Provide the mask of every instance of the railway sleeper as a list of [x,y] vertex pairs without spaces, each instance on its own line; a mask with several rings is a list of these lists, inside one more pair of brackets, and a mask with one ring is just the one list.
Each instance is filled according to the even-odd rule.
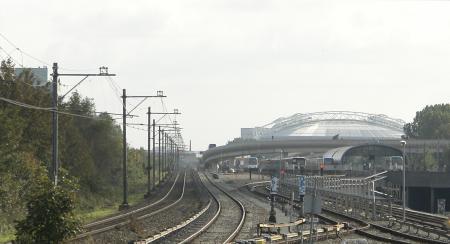
[[404,221],[406,222],[401,221],[397,221],[402,227],[402,225],[406,225],[408,228],[406,232],[411,232],[411,229],[415,229],[415,234],[420,236],[419,231],[423,231],[426,232],[426,237],[430,237],[432,233],[433,234],[435,235],[434,239],[438,240],[442,238],[447,239],[449,239],[450,238],[447,232],[442,230],[437,229],[428,227],[424,225],[418,225],[420,224]]
[[396,218],[390,217],[389,216],[388,221],[389,221],[387,227],[391,228],[395,226],[397,223],[397,222]]

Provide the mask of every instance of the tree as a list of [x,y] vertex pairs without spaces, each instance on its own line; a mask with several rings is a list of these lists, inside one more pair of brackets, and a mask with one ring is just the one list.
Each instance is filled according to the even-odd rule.
[[450,170],[450,146],[446,148],[445,148],[442,158],[442,162],[443,162],[442,164],[443,170],[449,172]]
[[430,139],[450,139],[450,104],[438,104],[434,105],[427,106],[421,111],[416,112],[416,115],[412,123],[407,123],[404,127],[404,131],[406,135],[413,138]]
[[62,179],[59,185],[54,187],[44,173],[37,181],[38,184],[34,185],[33,193],[27,201],[27,215],[25,219],[17,222],[16,227],[16,240],[20,243],[59,243],[75,235],[80,231],[80,221],[75,218],[74,212],[75,206],[74,202],[75,198],[75,193],[77,189],[77,184],[62,174]]
[[423,161],[424,170],[428,171],[432,171],[436,169],[437,167],[437,161],[434,156],[432,152],[428,150],[426,150],[424,157],[424,163]]
[[[68,188],[51,188],[41,177],[48,178],[47,168],[51,162],[51,112],[43,110],[37,110],[15,105],[5,101],[0,101],[0,234],[11,233],[15,220],[22,220],[16,227],[22,227],[21,233],[22,243],[35,237],[29,236],[43,230],[37,229],[27,234],[25,229],[32,226],[34,222],[27,222],[31,212],[47,205],[64,216],[64,211],[68,210],[49,200],[58,198],[62,201],[72,203],[75,193],[70,191],[69,198],[64,194]],[[77,178],[80,190],[76,194],[81,201],[77,201],[76,205],[79,212],[111,204],[120,199],[121,193],[119,186],[121,182],[122,131],[119,125],[106,113],[98,115],[95,112],[95,105],[92,99],[84,97],[75,91],[70,98],[65,100],[59,99],[59,110],[88,117],[69,116],[65,114],[60,114],[59,125],[59,155],[61,170],[67,170],[68,174]],[[33,74],[27,71],[16,77],[14,73],[14,63],[10,60],[0,62],[0,97],[44,108],[51,108],[51,97],[48,87],[36,87],[31,85],[34,79]],[[136,182],[137,187],[144,186],[143,159],[137,157],[130,165],[130,174],[139,178]],[[70,233],[59,231],[61,238]],[[60,224],[61,228],[71,227]],[[136,151],[136,155],[144,154]]]

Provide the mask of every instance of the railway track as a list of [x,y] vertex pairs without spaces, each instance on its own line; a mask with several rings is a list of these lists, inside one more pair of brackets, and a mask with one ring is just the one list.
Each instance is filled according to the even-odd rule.
[[182,227],[177,229],[174,226],[174,231],[156,240],[149,240],[145,243],[225,243],[232,241],[237,235],[242,228],[245,218],[245,209],[242,203],[226,191],[216,184],[205,174],[201,174],[200,177],[199,186],[209,194],[210,200],[206,208],[202,209],[202,213],[190,222]]
[[180,201],[183,196],[185,188],[186,180],[186,171],[181,178],[178,173],[171,187],[167,193],[160,199],[147,205],[121,213],[117,215],[97,221],[95,221],[84,226],[84,232],[78,235],[70,241],[75,242],[88,238],[92,238],[92,236],[96,235],[113,230],[126,225],[132,221],[142,219],[151,216],[168,208]]
[[[342,219],[343,218],[356,224],[356,227],[351,229],[356,233],[374,240],[390,243],[450,243],[450,241],[440,236],[435,237],[420,235],[416,233],[411,233],[402,229],[394,229],[373,221],[366,221],[353,216],[346,215],[336,211],[328,207],[323,207],[324,212],[337,216]],[[439,218],[432,218],[436,215],[421,213],[412,210],[407,212],[407,218],[414,218],[410,215],[414,215],[415,221],[419,222],[428,221],[432,223],[439,223],[443,217],[437,216]],[[268,196],[266,187],[259,187],[258,193]],[[336,223],[339,221],[328,218],[322,215],[321,217],[331,223]],[[289,197],[281,195],[277,195],[288,202]],[[296,204],[299,204],[298,200]],[[426,216],[423,218],[420,216]]]
[[204,182],[206,186],[209,190],[213,197],[219,201],[221,206],[220,209],[220,213],[216,220],[209,226],[207,230],[191,242],[194,243],[227,243],[233,240],[241,229],[245,220],[246,215],[244,206],[241,202],[226,191],[211,180],[207,175],[203,175],[207,180],[207,182]]
[[[363,220],[348,216],[330,209],[322,209],[324,210],[322,214],[318,215],[318,217],[326,222],[334,224],[345,222],[350,226],[347,232],[352,232],[376,241],[378,242],[391,243],[401,243],[399,244],[413,243],[413,242],[404,239],[403,237],[377,229],[371,224]],[[422,243],[414,241],[414,243]]]
[[[406,221],[412,223],[416,223],[422,226],[426,226],[435,229],[439,231],[448,231],[447,221],[449,220],[448,217],[427,213],[417,211],[409,209],[406,209],[405,212]],[[397,205],[392,205],[392,216],[400,220],[403,216],[403,211],[401,206]],[[390,214],[389,206],[378,206],[377,211],[382,211],[383,213]]]

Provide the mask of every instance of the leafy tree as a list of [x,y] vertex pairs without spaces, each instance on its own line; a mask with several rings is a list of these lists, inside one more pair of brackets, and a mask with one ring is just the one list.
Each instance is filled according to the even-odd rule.
[[423,166],[424,164],[424,170],[431,171],[436,169],[437,165],[437,161],[434,156],[432,152],[428,150],[425,152]]
[[[76,178],[79,185],[79,192],[69,191],[69,198],[64,194],[68,188],[60,187],[53,189],[48,186],[46,169],[51,161],[51,114],[47,111],[31,109],[13,105],[0,100],[0,232],[11,229],[15,220],[25,219],[15,226],[22,228],[19,240],[25,242],[42,231],[44,227],[35,226],[34,233],[26,233],[25,228],[31,226],[30,211],[36,211],[45,204],[60,214],[70,216],[62,207],[46,198],[58,199],[72,204],[74,200],[73,195],[78,195],[76,205],[78,209],[89,209],[112,203],[121,197],[121,193],[122,165],[122,132],[120,127],[107,113],[96,115],[94,102],[90,98],[82,97],[80,93],[74,92],[69,99],[59,100],[59,109],[64,111],[94,118],[83,118],[60,114],[59,121],[59,157],[62,169],[67,170],[68,174]],[[46,87],[36,87],[32,85],[34,77],[28,70],[16,77],[14,73],[14,63],[10,60],[5,60],[0,63],[0,97],[9,99],[41,107],[49,108],[51,104],[50,90]],[[129,167],[130,175],[135,179],[130,179],[130,186],[136,191],[145,188],[145,149],[130,149]],[[61,231],[51,238],[61,238],[72,233]],[[71,227],[62,225],[61,228]]]
[[450,146],[448,147],[444,150],[443,156],[442,154],[442,158],[443,166],[442,164],[443,170],[444,170],[448,172],[450,171]]
[[435,105],[426,106],[422,111],[418,111],[412,123],[407,123],[404,128],[405,134],[410,137],[414,138],[431,139],[450,139],[450,104],[437,104]]
[[129,178],[129,182],[130,192],[135,192],[140,189],[145,187],[147,178],[146,171],[147,153],[145,149],[141,147],[141,148],[137,149],[131,148],[128,151],[128,164]]
[[33,192],[27,202],[27,215],[25,219],[17,222],[16,227],[16,240],[20,243],[59,243],[73,236],[80,231],[80,221],[75,218],[74,212],[75,206],[74,202],[75,198],[75,193],[78,185],[68,178],[63,176],[59,185],[54,187],[45,174],[36,180],[38,184],[33,186]]

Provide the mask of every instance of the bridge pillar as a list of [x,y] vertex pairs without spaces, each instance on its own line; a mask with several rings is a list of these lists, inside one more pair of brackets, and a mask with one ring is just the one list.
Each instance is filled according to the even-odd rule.
[[430,189],[430,211],[431,213],[435,213],[436,209],[435,208],[436,203],[435,205],[435,190],[432,186]]

